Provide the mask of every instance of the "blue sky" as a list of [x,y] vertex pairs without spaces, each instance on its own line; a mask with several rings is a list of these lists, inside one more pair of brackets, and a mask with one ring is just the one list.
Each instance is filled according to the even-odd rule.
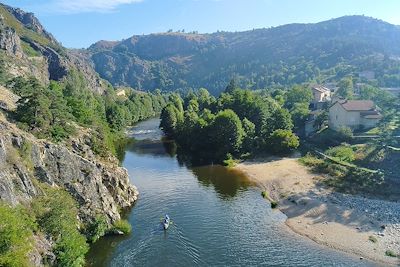
[[191,31],[195,30],[203,33],[214,32],[218,30],[239,31],[281,25],[296,22],[316,22],[346,15],[367,15],[400,25],[400,0],[244,0],[5,0],[4,3],[24,9],[35,13],[47,30],[54,34],[57,39],[62,42],[64,46],[77,48],[86,47],[99,40],[120,40],[136,34],[145,34],[166,31],[170,29]]

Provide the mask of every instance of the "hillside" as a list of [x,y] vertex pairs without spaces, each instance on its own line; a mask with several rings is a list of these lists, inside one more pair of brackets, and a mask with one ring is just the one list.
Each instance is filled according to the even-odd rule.
[[362,16],[347,16],[314,24],[292,24],[271,28],[240,32],[219,32],[211,34],[205,34],[174,32],[136,36],[117,42],[101,41],[94,44],[82,53],[90,58],[100,76],[115,85],[128,85],[138,89],[151,90],[158,88],[167,90],[205,87],[214,93],[220,92],[234,75],[245,88],[263,88],[273,86],[282,86],[306,82],[316,79],[325,81],[336,80],[348,74],[358,75],[360,71],[375,71],[378,84],[385,86],[398,86],[400,82],[399,70],[400,66],[400,27],[379,20]]
[[164,95],[135,92],[129,88],[121,88],[117,91],[106,81],[102,79],[80,54],[65,48],[46,31],[34,15],[15,8],[0,4],[0,229],[0,266],[84,266],[89,245],[105,234],[128,233],[131,226],[121,218],[121,211],[132,206],[138,195],[137,189],[130,182],[127,170],[121,167],[117,157],[125,144],[124,129],[139,120],[154,116],[161,111],[165,101]]

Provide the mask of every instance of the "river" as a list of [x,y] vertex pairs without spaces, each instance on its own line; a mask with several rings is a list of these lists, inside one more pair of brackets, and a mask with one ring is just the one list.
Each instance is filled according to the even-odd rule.
[[[130,135],[136,140],[127,146],[123,166],[128,169],[131,181],[139,188],[140,196],[136,204],[126,216],[132,226],[132,234],[125,237],[104,237],[92,246],[87,258],[89,266],[244,266],[373,266],[373,264],[343,253],[325,248],[291,232],[284,224],[285,216],[277,210],[271,210],[270,206],[260,195],[260,191],[244,174],[218,166],[209,166],[190,168],[179,162],[174,152],[174,143],[161,141],[161,133],[158,129],[159,119],[151,119],[140,123],[131,129]],[[169,215],[173,223],[167,231],[163,230],[160,223],[165,214]]]

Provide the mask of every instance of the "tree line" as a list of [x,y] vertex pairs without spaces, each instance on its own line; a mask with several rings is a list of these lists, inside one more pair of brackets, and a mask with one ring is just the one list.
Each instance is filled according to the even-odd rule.
[[90,91],[82,74],[72,70],[65,80],[61,82],[51,81],[49,85],[40,84],[36,78],[30,78],[26,79],[21,77],[11,79],[6,82],[8,88],[21,97],[13,117],[21,128],[34,134],[39,138],[44,138],[59,142],[76,133],[78,125],[92,129],[91,140],[90,144],[94,152],[101,155],[107,155],[110,151],[115,153],[118,141],[123,138],[123,131],[125,127],[139,121],[159,114],[166,103],[166,97],[159,91],[148,93],[126,89],[126,96],[118,96],[113,87],[109,86],[103,96]]
[[294,125],[289,109],[302,101],[309,101],[310,95],[306,92],[303,100],[301,97],[307,89],[301,90],[295,87],[287,92],[271,93],[262,93],[238,88],[233,80],[218,98],[213,97],[205,88],[199,89],[197,93],[190,92],[183,97],[175,93],[170,95],[168,103],[161,113],[160,127],[169,138],[174,138],[181,149],[193,156],[193,160],[200,163],[222,163],[225,159],[238,158],[248,155],[266,152],[277,154],[287,153],[299,146],[299,138],[293,133]]

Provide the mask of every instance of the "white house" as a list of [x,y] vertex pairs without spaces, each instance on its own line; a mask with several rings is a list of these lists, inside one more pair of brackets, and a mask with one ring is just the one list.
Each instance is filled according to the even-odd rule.
[[338,129],[344,126],[353,129],[366,129],[375,127],[382,117],[381,113],[379,112],[379,108],[375,105],[373,101],[367,100],[340,100],[335,102],[330,106],[329,111],[329,127],[337,130]]
[[313,109],[322,109],[326,103],[330,101],[331,99],[331,91],[329,88],[319,85],[313,85],[311,88],[313,95],[313,99],[311,104]]

